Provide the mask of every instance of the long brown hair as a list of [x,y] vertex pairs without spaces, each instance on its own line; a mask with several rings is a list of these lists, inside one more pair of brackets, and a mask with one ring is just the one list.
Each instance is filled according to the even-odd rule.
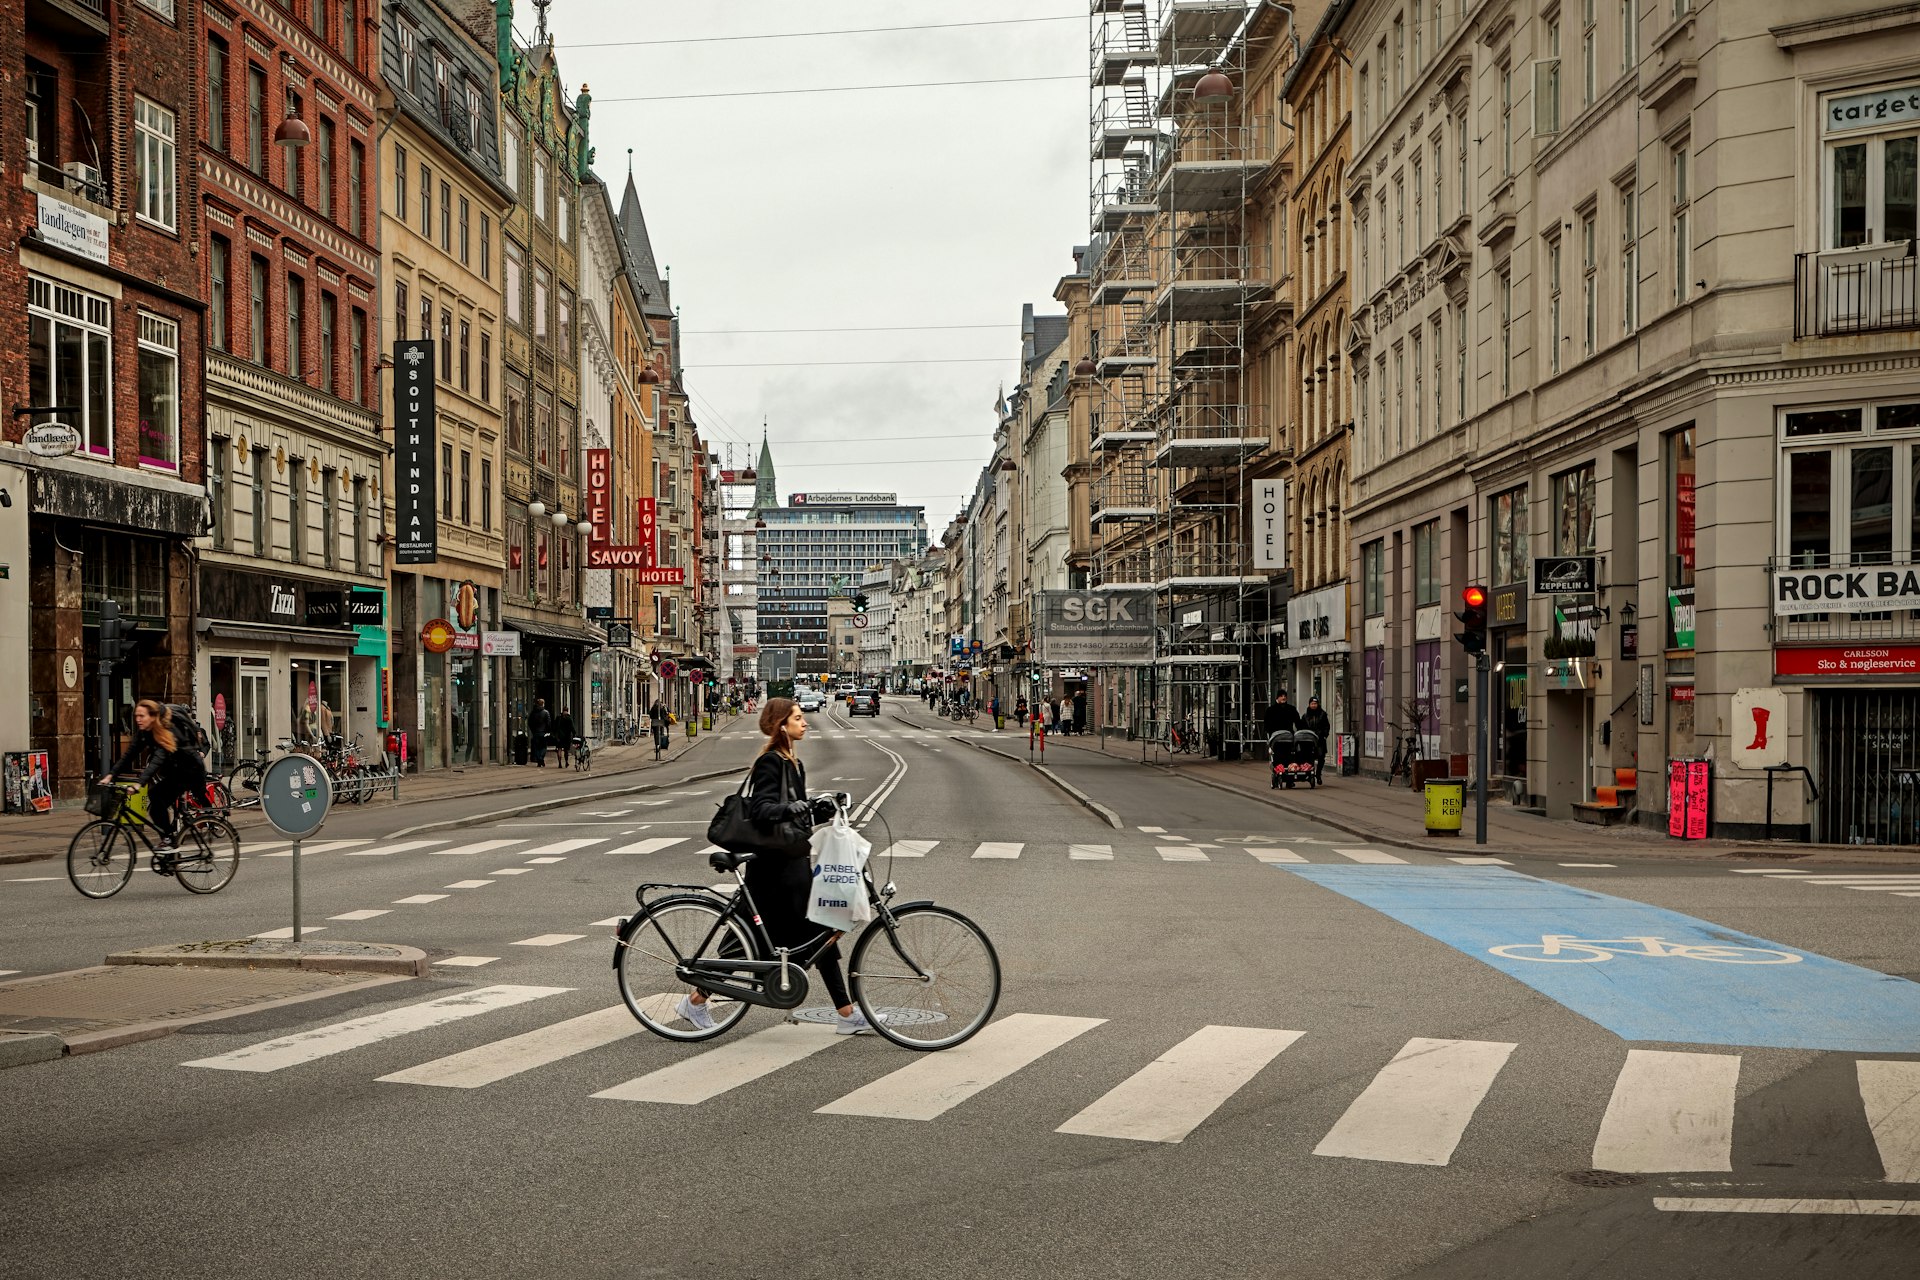
[[157,700],[145,699],[136,703],[136,708],[146,710],[152,721],[148,731],[154,742],[166,751],[170,753],[176,750],[178,745],[171,728],[171,714],[168,708]]
[[794,746],[785,729],[785,724],[797,706],[793,699],[781,697],[769,698],[759,717],[759,728],[768,738],[761,752],[774,751],[791,759],[794,754]]

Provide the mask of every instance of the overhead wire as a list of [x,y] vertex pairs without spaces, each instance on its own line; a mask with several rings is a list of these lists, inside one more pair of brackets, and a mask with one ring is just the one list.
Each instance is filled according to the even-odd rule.
[[567,42],[560,47],[572,49],[640,47],[829,37],[1028,24],[1083,20],[1084,14],[1061,15],[878,27],[778,33],[764,33],[626,41]]
[[594,98],[594,104],[713,99],[758,96],[780,96],[986,85],[994,85],[1059,81],[1086,82],[1085,73],[1080,74],[993,78],[979,78],[925,82],[910,82],[887,84],[867,84],[802,88],[750,90],[684,94],[668,94]]

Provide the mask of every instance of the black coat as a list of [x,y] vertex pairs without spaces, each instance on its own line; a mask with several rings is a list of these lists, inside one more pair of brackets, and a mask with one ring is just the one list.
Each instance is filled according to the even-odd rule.
[[[765,751],[756,758],[750,777],[750,793],[747,800],[747,815],[766,831],[787,818],[787,804],[807,798],[804,765],[773,751]],[[802,849],[787,854],[759,853],[746,869],[747,883],[757,900],[778,894],[782,904],[792,907],[803,917],[811,885],[810,849]]]
[[134,780],[143,787],[169,768],[175,754],[161,745],[149,730],[137,730],[131,740],[125,752],[112,771],[116,778],[124,778],[136,766],[140,770]]
[[1300,716],[1298,710],[1290,703],[1276,702],[1267,707],[1263,719],[1263,730],[1268,734],[1280,731],[1292,731],[1300,726]]
[[1330,720],[1324,709],[1310,707],[1301,717],[1301,727],[1318,734],[1324,744],[1331,733]]
[[570,714],[562,711],[551,721],[551,735],[563,744],[570,744],[577,735],[575,724]]
[[553,717],[544,707],[537,707],[527,715],[527,724],[529,731],[536,739],[546,737]]

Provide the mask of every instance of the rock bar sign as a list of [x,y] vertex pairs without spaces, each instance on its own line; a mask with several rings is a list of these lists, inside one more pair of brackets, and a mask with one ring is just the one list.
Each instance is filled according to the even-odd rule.
[[1773,612],[1777,617],[1815,613],[1859,613],[1920,609],[1920,569],[1902,566],[1776,570],[1772,582]]
[[394,401],[395,425],[394,482],[397,534],[395,561],[401,564],[425,564],[437,561],[436,429],[434,341],[422,339],[401,341],[394,344]]

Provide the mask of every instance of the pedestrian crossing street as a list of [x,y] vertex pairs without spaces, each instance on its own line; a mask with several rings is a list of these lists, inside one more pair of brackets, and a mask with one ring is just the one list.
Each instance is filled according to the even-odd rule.
[[1806,888],[1842,890],[1886,895],[1891,898],[1920,899],[1920,872],[1890,871],[1817,872],[1800,869],[1768,868],[1732,868],[1732,873],[1795,884]]
[[[800,1018],[685,1049],[653,1043],[621,1004],[528,1026],[524,1016],[509,1033],[474,1045],[458,1027],[567,996],[569,987],[497,985],[470,989],[260,1041],[179,1064],[197,1070],[258,1074],[290,1072],[416,1035],[443,1052],[373,1077],[382,1084],[480,1091],[577,1057],[587,1066],[582,1102],[698,1106],[853,1041],[828,1025]],[[1051,1130],[1064,1136],[1150,1143],[1181,1143],[1242,1093],[1248,1107],[1283,1108],[1299,1091],[1287,1068],[1287,1050],[1326,1034],[1293,1029],[1208,1025],[1192,1029],[1130,1026],[1096,1017],[1014,1012],[1002,1016],[960,1047],[914,1056],[813,1109],[815,1114],[929,1122],[963,1109],[981,1093],[1021,1090],[1023,1071],[1080,1041],[1133,1072],[1058,1117]],[[1557,1098],[1551,1112],[1592,1127],[1592,1168],[1638,1174],[1732,1171],[1741,1053],[1627,1049],[1607,1099]],[[1514,1043],[1415,1036],[1372,1072],[1326,1131],[1296,1135],[1317,1157],[1405,1165],[1448,1166],[1522,1049]],[[1852,1105],[1878,1162],[1876,1176],[1890,1183],[1920,1183],[1920,1061],[1856,1060]],[[666,1065],[630,1077],[632,1053],[601,1053],[635,1036],[673,1057]],[[1824,1115],[1791,1141],[1835,1143],[1833,1116]]]

